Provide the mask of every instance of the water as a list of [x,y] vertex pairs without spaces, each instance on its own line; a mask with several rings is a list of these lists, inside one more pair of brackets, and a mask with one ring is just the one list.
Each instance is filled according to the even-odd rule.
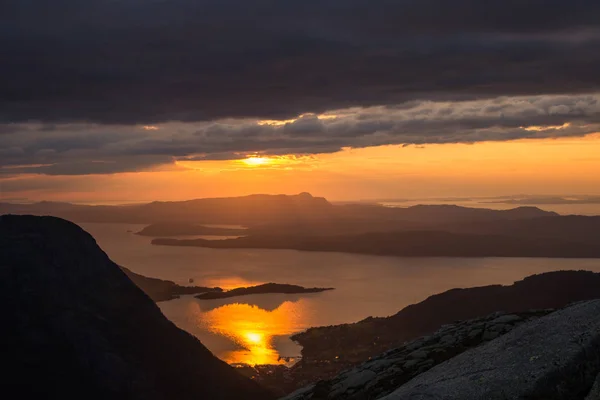
[[202,301],[189,296],[158,304],[164,314],[178,326],[197,336],[215,355],[230,363],[286,363],[279,356],[294,357],[300,355],[300,347],[288,339],[290,335],[310,327],[355,322],[370,316],[389,316],[408,305],[421,301],[433,294],[457,287],[469,287],[493,284],[509,284],[531,274],[564,269],[582,269],[600,272],[600,259],[485,258],[411,258],[372,256],[338,253],[303,252],[290,250],[269,250],[237,249],[229,250],[183,247],[154,246],[150,244],[151,238],[134,235],[126,231],[139,231],[143,225],[83,223],[79,224],[95,237],[98,243],[113,261],[143,275],[171,280],[185,286],[191,277],[195,285],[218,286],[229,288],[272,282],[296,284],[307,287],[336,287],[333,291],[303,295],[256,295],[218,300]]

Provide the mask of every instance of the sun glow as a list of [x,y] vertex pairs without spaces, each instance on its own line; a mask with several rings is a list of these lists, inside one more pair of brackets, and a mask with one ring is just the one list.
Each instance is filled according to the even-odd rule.
[[248,342],[254,344],[263,345],[263,347],[266,341],[263,334],[255,332],[245,332],[243,335],[247,341]]
[[265,157],[250,157],[243,160],[242,161],[243,163],[249,166],[260,166],[268,164],[269,164],[273,161],[269,158]]

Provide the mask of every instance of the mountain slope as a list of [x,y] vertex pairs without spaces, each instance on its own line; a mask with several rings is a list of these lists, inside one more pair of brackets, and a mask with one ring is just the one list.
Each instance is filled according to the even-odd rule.
[[270,394],[213,356],[197,339],[176,327],[163,316],[154,302],[129,280],[123,271],[102,252],[91,236],[74,224],[58,218],[4,215],[0,217],[0,301],[2,307],[2,327],[0,335],[0,351],[4,365],[10,367],[0,377],[0,386],[5,390],[16,390],[20,397],[108,399],[271,399]]

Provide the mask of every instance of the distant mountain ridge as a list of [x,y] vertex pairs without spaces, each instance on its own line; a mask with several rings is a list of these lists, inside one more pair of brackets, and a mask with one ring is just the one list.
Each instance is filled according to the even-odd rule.
[[92,237],[75,224],[53,217],[15,216],[0,216],[0,304],[2,308],[2,327],[0,334],[2,361],[7,368],[0,377],[0,385],[6,393],[16,393],[23,398],[106,399],[142,399],[146,400],[179,399],[272,399],[271,394],[218,359],[194,337],[178,328],[164,317],[158,308],[97,245]]
[[385,231],[451,223],[467,220],[473,222],[519,219],[558,215],[532,207],[521,207],[511,210],[497,210],[466,208],[455,206],[416,206],[408,208],[392,208],[375,205],[333,205],[321,197],[314,197],[308,193],[301,193],[297,195],[255,195],[225,198],[210,198],[172,202],[158,202],[121,206],[96,206],[49,202],[25,204],[0,203],[0,214],[16,214],[49,215],[67,219],[76,222],[101,222],[150,224],[157,223],[222,224],[242,225],[270,231],[296,229],[308,229],[313,232],[321,231],[327,234],[334,233],[367,232],[370,226]]
[[16,214],[49,215],[66,219],[76,222],[150,223],[161,222],[184,222],[247,225],[286,220],[299,220],[308,215],[315,215],[327,213],[333,206],[323,198],[317,198],[305,192],[294,196],[280,195],[252,195],[240,197],[220,198],[210,198],[172,202],[154,202],[145,204],[121,206],[101,206],[79,205],[64,203],[43,202],[31,204],[22,204],[0,203],[0,214]]

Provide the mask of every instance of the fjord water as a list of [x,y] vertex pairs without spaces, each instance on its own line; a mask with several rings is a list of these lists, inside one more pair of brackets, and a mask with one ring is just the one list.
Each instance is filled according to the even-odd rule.
[[290,335],[310,327],[355,322],[370,316],[388,316],[413,303],[421,301],[433,294],[457,287],[470,287],[494,284],[509,284],[531,274],[564,269],[576,270],[582,269],[600,272],[600,259],[492,258],[406,258],[283,250],[237,249],[225,250],[189,247],[154,246],[150,244],[151,238],[133,235],[145,225],[81,223],[82,227],[95,237],[100,246],[114,262],[146,276],[171,280],[186,286],[191,278],[197,286],[219,286],[226,289],[270,282],[295,284],[307,287],[335,287],[333,291],[302,295],[255,295],[219,300],[198,300],[190,296],[158,304],[164,314],[177,325],[198,337],[214,354],[228,362],[258,364],[288,362],[279,358],[299,356],[300,348],[289,339]]

